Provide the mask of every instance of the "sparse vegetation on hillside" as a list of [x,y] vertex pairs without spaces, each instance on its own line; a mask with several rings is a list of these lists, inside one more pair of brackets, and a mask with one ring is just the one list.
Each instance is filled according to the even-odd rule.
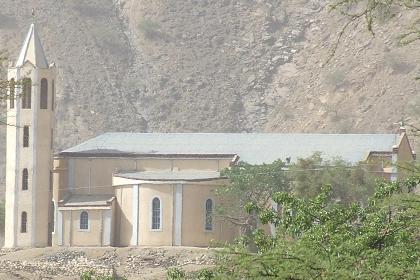
[[85,271],[87,272],[83,272],[80,277],[80,280],[126,280],[128,279],[124,277],[114,276],[107,276],[97,275],[95,272],[91,271]]
[[[397,14],[402,12],[409,16],[409,12],[420,10],[420,4],[419,0],[331,0],[330,9],[338,11],[341,15],[345,17],[347,21],[343,26],[340,32],[337,44],[340,42],[341,38],[351,25],[357,26],[364,23],[368,31],[374,36],[375,34],[375,25],[382,24],[398,15]],[[401,44],[406,45],[414,42],[420,40],[420,18],[417,14],[406,27],[398,37]],[[333,53],[334,54],[336,47]]]
[[[56,62],[58,70],[55,150],[61,150],[106,131],[235,132],[265,131],[270,132],[390,132],[398,116],[393,116],[419,92],[414,77],[419,76],[420,57],[416,54],[416,42],[396,51],[401,60],[410,64],[406,71],[395,71],[386,65],[387,54],[398,48],[392,35],[400,32],[407,18],[397,16],[377,25],[375,38],[357,29],[350,28],[343,38],[334,58],[328,66],[324,63],[330,53],[344,18],[336,13],[329,13],[325,1],[316,0],[300,1],[285,0],[247,1],[137,1],[57,1],[39,0],[37,4],[36,19],[41,39],[49,62]],[[15,16],[15,10],[25,6],[22,0],[11,3],[4,3],[0,18],[0,45],[8,51],[10,60],[16,59],[27,29],[30,7]],[[340,95],[329,96],[332,90],[325,78],[334,69],[344,69],[346,87],[336,87]],[[328,105],[339,107],[341,118],[351,120],[341,125],[323,109]],[[331,75],[332,84],[341,80],[340,75]],[[363,103],[356,102],[363,96]]]
[[160,37],[161,33],[159,30],[159,24],[158,24],[150,19],[148,18],[144,18],[146,19],[141,20],[139,24],[138,23],[138,28],[143,34],[145,38],[150,39],[155,39],[159,37]]

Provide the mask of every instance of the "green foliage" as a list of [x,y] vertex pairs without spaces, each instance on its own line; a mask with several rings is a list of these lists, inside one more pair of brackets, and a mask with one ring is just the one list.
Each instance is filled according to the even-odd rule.
[[185,271],[178,267],[172,267],[167,270],[167,279],[170,280],[178,280],[185,279],[186,275]]
[[206,268],[200,270],[187,273],[185,271],[178,267],[172,267],[167,270],[167,279],[170,280],[183,280],[187,279],[196,280],[209,280],[214,279],[216,276],[214,269]]
[[420,279],[420,197],[412,192],[414,187],[420,184],[420,177],[412,177],[402,182],[380,182],[365,208],[357,203],[347,205],[330,200],[333,194],[331,186],[322,187],[320,192],[315,198],[300,198],[292,194],[284,192],[275,193],[273,200],[283,207],[281,213],[274,213],[269,207],[256,210],[262,221],[276,224],[276,237],[266,236],[260,231],[256,231],[253,237],[258,248],[257,252],[253,253],[240,243],[226,251],[215,271],[215,279],[326,279]]
[[373,193],[375,185],[374,177],[369,171],[369,166],[364,163],[353,165],[340,159],[328,160],[324,160],[318,152],[310,157],[298,159],[297,163],[290,167],[290,179],[292,182],[292,188],[294,193],[306,198],[313,198],[319,193],[323,185],[332,185],[332,198],[347,203],[366,200],[367,197]]
[[256,229],[257,225],[257,218],[254,210],[268,205],[272,196],[277,191],[289,191],[289,183],[284,171],[285,165],[280,159],[271,164],[253,165],[241,162],[229,169],[223,170],[221,175],[229,178],[229,184],[222,187],[217,190],[217,194],[220,199],[219,207],[216,209],[219,215],[225,219],[241,226],[242,234],[246,236]]
[[326,74],[325,79],[326,83],[334,87],[338,87],[346,83],[346,74],[343,70],[339,69],[335,69]]
[[215,277],[215,273],[212,270],[208,269],[203,269],[199,271],[198,272],[195,278],[195,279],[200,280],[209,280],[214,278]]
[[156,23],[151,20],[151,19],[146,18],[142,20],[141,20],[138,26],[138,27],[140,31],[144,36],[145,38],[150,39],[155,39],[160,37],[161,36],[161,32],[159,30],[160,25]]
[[403,30],[401,34],[397,34],[401,45],[406,45],[420,40],[420,17],[411,15],[409,11],[420,10],[420,0],[331,0],[329,6],[331,11],[335,11],[336,12],[346,19],[346,21],[338,35],[338,39],[333,47],[332,52],[327,61],[328,63],[335,54],[339,44],[347,29],[359,26],[361,23],[374,37],[375,33],[375,29],[374,26],[388,21],[398,13],[400,13],[412,22]]
[[109,276],[98,275],[93,271],[89,270],[84,272],[80,275],[80,280],[127,280],[127,278],[123,277],[115,276],[117,275]]

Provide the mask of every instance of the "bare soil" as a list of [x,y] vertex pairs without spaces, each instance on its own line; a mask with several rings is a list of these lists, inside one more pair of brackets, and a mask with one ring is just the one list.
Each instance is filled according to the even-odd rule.
[[35,248],[18,250],[12,251],[4,249],[0,251],[0,280],[45,279],[61,279],[65,280],[76,279],[80,279],[80,274],[84,271],[92,270],[101,275],[111,275],[115,273],[119,276],[123,276],[129,279],[166,279],[166,272],[169,267],[178,266],[187,271],[193,271],[213,265],[215,249],[187,247],[154,247],[118,248],[114,247],[102,248],[62,248],[50,247],[48,248]]

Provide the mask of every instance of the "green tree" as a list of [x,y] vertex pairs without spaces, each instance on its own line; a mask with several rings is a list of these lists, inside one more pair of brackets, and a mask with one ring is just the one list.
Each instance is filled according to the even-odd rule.
[[271,199],[273,194],[280,191],[289,191],[289,182],[284,172],[285,164],[279,160],[271,164],[253,165],[241,162],[234,166],[223,171],[221,175],[228,177],[229,183],[218,189],[217,194],[221,202],[216,212],[223,218],[241,227],[242,236],[248,236],[257,228],[258,220],[255,212],[251,211],[244,211],[244,209],[252,209],[255,207],[264,207],[271,204]]
[[273,237],[264,235],[258,230],[253,234],[259,252],[253,253],[240,244],[232,247],[223,254],[219,265],[215,270],[215,279],[380,279],[420,279],[420,197],[413,193],[413,189],[420,184],[420,177],[416,176],[401,182],[384,182],[378,183],[375,194],[369,199],[368,205],[364,207],[358,204],[346,205],[331,200],[332,190],[330,186],[323,187],[320,194],[313,199],[299,198],[289,193],[281,192],[274,195],[273,199],[284,207],[281,215],[266,208],[255,208],[262,222],[277,224],[277,235]]
[[296,164],[290,166],[289,175],[292,185],[293,194],[294,193],[301,197],[312,198],[319,194],[321,187],[327,184],[332,186],[332,198],[347,203],[366,200],[369,195],[373,193],[375,184],[374,176],[371,174],[365,164],[361,162],[355,165],[338,158],[331,160],[324,160],[320,153],[316,153],[307,158],[301,158],[297,160]]
[[[11,87],[16,89],[22,86],[22,82],[20,81],[10,81],[6,79],[0,77],[0,106],[4,106],[7,100],[11,98],[9,90]],[[0,51],[0,75],[4,75],[3,70],[5,69],[4,64],[7,59],[6,52],[1,50]],[[12,124],[8,124],[6,121],[6,115],[7,114],[3,113],[0,116],[0,125],[14,125]],[[14,93],[13,98],[18,98],[21,96],[19,96],[15,94]]]

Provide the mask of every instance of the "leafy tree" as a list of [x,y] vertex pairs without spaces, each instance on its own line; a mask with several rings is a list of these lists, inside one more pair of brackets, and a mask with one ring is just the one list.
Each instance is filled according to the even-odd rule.
[[[374,25],[388,20],[395,16],[396,11],[405,12],[420,10],[420,0],[330,0],[330,10],[337,12],[343,16],[346,20],[346,21],[338,35],[338,39],[334,47],[329,60],[333,57],[343,36],[347,30],[352,26],[356,27],[362,23],[365,25],[367,30],[374,36],[375,32]],[[420,40],[420,18],[418,15],[401,35],[399,35],[399,42],[404,45]]]
[[[12,88],[18,88],[23,86],[22,81],[8,81],[10,80],[0,78],[0,106],[1,106],[5,105],[6,101],[11,97],[9,94],[9,90],[12,86]],[[4,63],[7,59],[6,52],[1,50],[0,51],[0,75],[1,75],[5,67],[4,68]],[[0,116],[0,125],[14,125],[12,124],[8,124],[6,121],[6,117],[4,113]],[[20,97],[21,96],[15,94],[14,97],[15,99]]]
[[284,171],[285,165],[282,161],[278,160],[271,164],[253,165],[241,162],[229,169],[222,171],[222,176],[226,176],[230,182],[217,190],[217,194],[221,201],[220,205],[217,210],[219,215],[224,219],[232,222],[241,227],[241,232],[244,237],[248,236],[257,228],[258,220],[255,211],[244,211],[244,209],[251,209],[255,207],[264,207],[271,204],[271,199],[273,194],[280,191],[289,191],[289,183]]
[[413,189],[420,184],[420,175],[401,182],[382,182],[378,183],[375,193],[369,200],[368,205],[364,207],[358,204],[347,205],[331,200],[332,191],[331,186],[323,187],[319,195],[314,198],[299,198],[292,194],[284,192],[275,193],[273,200],[282,205],[283,211],[279,214],[267,208],[254,208],[263,222],[277,224],[277,235],[273,237],[264,235],[261,231],[256,230],[253,237],[258,249],[256,253],[250,252],[242,243],[229,248],[221,258],[219,265],[214,271],[214,279],[373,279],[420,279],[420,197],[413,193]]
[[[0,101],[5,99],[7,96],[7,91],[9,86],[9,82],[6,80],[0,79]],[[5,52],[0,50],[0,74],[3,67],[3,63],[6,61],[6,57]]]
[[297,163],[290,167],[289,177],[292,182],[292,188],[294,193],[301,197],[312,198],[319,194],[322,186],[327,184],[332,186],[332,198],[347,203],[366,200],[369,195],[373,193],[375,184],[374,177],[364,163],[359,163],[354,165],[338,158],[331,160],[324,160],[320,153],[316,153],[307,158],[302,158],[298,159]]

